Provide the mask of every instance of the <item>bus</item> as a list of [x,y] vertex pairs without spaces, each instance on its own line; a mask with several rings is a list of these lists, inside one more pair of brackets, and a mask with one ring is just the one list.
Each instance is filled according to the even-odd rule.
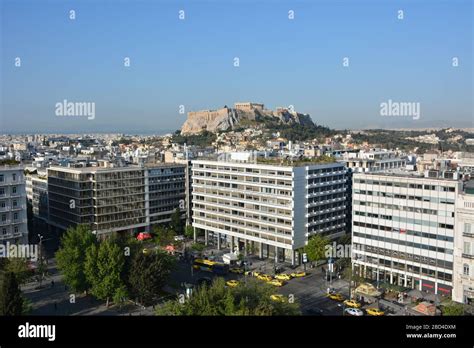
[[227,274],[229,270],[229,266],[225,264],[205,259],[195,259],[193,263],[193,269],[198,270],[215,273],[215,274],[222,275]]

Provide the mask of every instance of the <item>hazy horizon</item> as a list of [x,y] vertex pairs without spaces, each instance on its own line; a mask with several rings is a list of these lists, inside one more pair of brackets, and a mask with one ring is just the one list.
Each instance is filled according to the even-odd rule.
[[[335,129],[414,128],[474,128],[472,51],[473,45],[473,6],[470,0],[436,1],[420,0],[388,1],[287,1],[167,1],[62,1],[2,0],[1,5],[1,32],[2,44],[0,133],[170,133],[180,128],[187,116],[178,112],[181,104],[185,107],[185,112],[217,108],[243,101],[262,102],[269,108],[293,105],[296,111],[309,114],[315,123]],[[422,116],[416,120],[409,117],[381,117],[379,104],[389,101],[419,103]],[[82,117],[57,117],[54,106],[63,100],[94,103],[95,113],[93,120]],[[344,57],[349,58],[349,66],[343,66]],[[399,9],[403,11],[403,19],[397,18]],[[452,59],[457,58],[458,66],[453,67]],[[234,67],[235,58],[239,58],[239,67]],[[130,59],[130,66],[123,65],[126,58]],[[70,18],[70,10],[74,10],[74,19]],[[179,18],[182,9],[185,20]],[[291,10],[295,18],[288,18]],[[16,67],[18,57],[22,64]]]

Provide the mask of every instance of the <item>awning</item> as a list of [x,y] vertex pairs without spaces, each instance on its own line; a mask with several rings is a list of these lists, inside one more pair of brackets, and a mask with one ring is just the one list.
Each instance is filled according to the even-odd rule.
[[142,240],[151,239],[152,237],[150,233],[142,232],[137,235],[137,240]]

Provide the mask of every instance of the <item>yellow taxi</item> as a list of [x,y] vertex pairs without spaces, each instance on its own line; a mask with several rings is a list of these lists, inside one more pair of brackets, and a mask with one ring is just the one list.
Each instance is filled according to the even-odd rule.
[[295,278],[302,277],[306,276],[306,272],[302,271],[301,272],[291,273],[291,277]]
[[344,301],[344,296],[339,293],[331,293],[327,294],[327,297],[333,300],[341,302]]
[[258,278],[259,276],[263,274],[264,273],[258,272],[254,271],[256,272],[253,272],[249,273],[253,276]]
[[266,281],[268,282],[272,280],[272,277],[270,275],[264,274],[260,274],[256,277],[260,280]]
[[236,280],[230,280],[226,282],[226,285],[230,287],[234,287],[238,286],[239,282]]
[[356,308],[360,308],[361,306],[361,304],[354,300],[346,300],[343,302],[347,307]]
[[367,308],[366,311],[367,314],[373,316],[383,316],[385,313],[377,308]]
[[268,284],[279,287],[283,286],[285,283],[285,282],[280,280],[274,279],[272,280],[267,281],[267,285]]
[[237,274],[242,274],[245,272],[240,268],[231,268],[229,271],[229,272]]
[[279,280],[282,280],[287,281],[291,279],[291,275],[282,273],[280,274],[275,275],[275,278]]
[[283,295],[279,294],[272,294],[270,297],[270,299],[276,302],[285,302],[285,297]]

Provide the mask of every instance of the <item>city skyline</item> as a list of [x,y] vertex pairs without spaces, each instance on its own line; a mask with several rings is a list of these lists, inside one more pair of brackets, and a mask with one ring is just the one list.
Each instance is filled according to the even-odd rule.
[[[186,119],[186,112],[207,109],[215,109],[241,101],[261,102],[270,108],[293,105],[296,111],[309,114],[315,123],[338,129],[457,127],[473,128],[474,124],[472,109],[472,3],[460,0],[448,3],[440,1],[388,1],[381,4],[371,1],[352,3],[348,1],[248,2],[181,1],[101,2],[73,1],[35,3],[27,0],[16,2],[4,0],[2,4],[2,104],[0,128],[4,133],[52,133],[111,132],[164,134],[179,129]],[[380,116],[380,104],[390,100],[420,103],[422,116],[418,119]],[[64,100],[95,103],[96,115],[95,119],[59,117],[55,114],[55,105]],[[180,105],[184,106],[185,114],[178,113]],[[15,66],[16,58],[21,58],[21,66]],[[123,66],[127,56],[131,66]],[[457,58],[458,66],[453,67],[453,58]],[[403,10],[403,19],[399,19],[399,10]],[[235,58],[239,58],[239,67],[235,67]],[[348,58],[348,66],[343,66],[344,58]],[[70,10],[76,11],[72,20]]]

